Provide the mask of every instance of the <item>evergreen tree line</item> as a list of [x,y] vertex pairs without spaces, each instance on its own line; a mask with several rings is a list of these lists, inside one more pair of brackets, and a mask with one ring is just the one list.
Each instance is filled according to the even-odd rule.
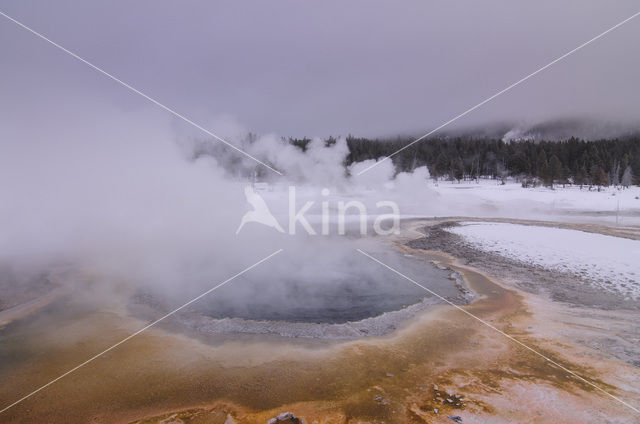
[[[574,138],[564,141],[517,141],[507,142],[497,139],[456,138],[452,139],[436,138],[421,141],[411,145],[412,139],[398,138],[390,140],[358,138],[350,136],[346,139],[349,150],[345,165],[370,159],[379,159],[405,148],[391,157],[397,172],[409,172],[418,167],[426,165],[434,178],[455,180],[485,178],[503,178],[510,176],[521,179],[524,185],[541,183],[550,186],[557,184],[569,184],[601,186],[627,186],[640,183],[640,143],[640,136],[623,139],[588,141]],[[305,150],[309,139],[289,139],[291,143]],[[335,142],[334,137],[325,140],[327,146]]]

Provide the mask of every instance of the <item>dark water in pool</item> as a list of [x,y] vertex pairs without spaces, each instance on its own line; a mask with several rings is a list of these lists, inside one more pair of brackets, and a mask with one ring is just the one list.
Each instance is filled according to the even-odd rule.
[[[373,317],[411,305],[433,296],[428,292],[360,254],[350,252],[350,256],[336,260],[330,260],[325,263],[319,258],[311,268],[300,263],[293,267],[290,272],[265,267],[257,276],[244,278],[218,291],[216,295],[203,300],[196,308],[199,312],[214,318],[241,318],[255,320],[324,323],[341,323]],[[408,256],[400,251],[391,251],[387,248],[369,253],[438,294],[453,301],[460,293],[449,277],[449,271],[439,269],[421,258]]]

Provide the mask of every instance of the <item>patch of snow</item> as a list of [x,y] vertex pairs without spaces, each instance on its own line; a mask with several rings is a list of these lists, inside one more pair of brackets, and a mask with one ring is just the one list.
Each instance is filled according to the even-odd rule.
[[448,228],[447,231],[460,235],[475,247],[488,252],[496,253],[509,258],[542,266],[554,270],[572,273],[609,292],[616,292],[634,300],[640,299],[640,241],[574,230],[549,227],[533,226],[505,223],[479,222],[464,222],[461,226]]

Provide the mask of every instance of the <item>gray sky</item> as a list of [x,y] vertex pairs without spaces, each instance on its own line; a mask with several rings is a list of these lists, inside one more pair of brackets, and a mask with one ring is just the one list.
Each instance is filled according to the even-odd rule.
[[[0,0],[1,10],[215,132],[221,117],[231,117],[248,130],[298,136],[361,135],[425,132],[640,10],[639,1],[544,1],[528,2],[498,1],[406,1],[402,2],[346,1],[303,2],[297,1],[48,1]],[[635,19],[459,122],[461,126],[505,120],[537,121],[551,118],[585,116],[609,120],[638,122],[640,117],[640,18]],[[153,109],[149,103],[0,16],[0,124],[6,127],[35,126],[58,128],[64,125],[83,125],[73,118],[76,111],[109,121],[104,108],[126,111]]]

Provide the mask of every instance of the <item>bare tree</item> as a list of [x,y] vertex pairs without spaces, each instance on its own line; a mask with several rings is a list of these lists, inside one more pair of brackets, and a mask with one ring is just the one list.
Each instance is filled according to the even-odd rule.
[[630,166],[627,166],[623,174],[621,182],[622,186],[626,188],[628,188],[632,183],[633,177],[632,173],[631,168]]

